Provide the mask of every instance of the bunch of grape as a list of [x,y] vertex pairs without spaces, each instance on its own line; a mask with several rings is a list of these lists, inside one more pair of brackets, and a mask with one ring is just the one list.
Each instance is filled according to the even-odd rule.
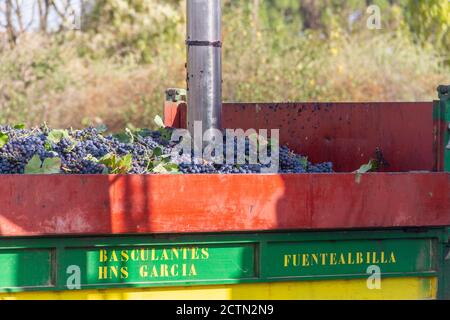
[[310,163],[309,162],[308,172],[313,173],[332,173],[333,171],[333,164],[330,162],[324,162],[326,163],[321,163],[314,165],[313,165]]
[[[131,163],[125,173],[136,174],[161,173],[150,169],[158,166],[159,170],[167,164],[177,167],[178,172],[188,174],[255,174],[260,173],[272,164],[255,164],[249,163],[250,142],[247,138],[243,147],[238,144],[236,139],[230,144],[234,150],[234,164],[226,164],[227,155],[226,144],[224,142],[223,163],[216,163],[202,159],[195,159],[193,154],[181,154],[174,151],[177,144],[169,140],[172,129],[166,128],[164,132],[146,130],[131,136],[131,139],[125,140],[113,135],[105,136],[95,128],[86,128],[82,130],[66,130],[61,139],[49,139],[53,132],[47,126],[43,126],[29,129],[0,126],[0,134],[7,137],[7,141],[0,145],[0,174],[23,174],[27,165],[33,157],[38,156],[42,162],[48,158],[61,158],[61,173],[72,174],[100,174],[110,172],[110,167],[100,160],[109,155],[113,155],[118,159],[127,156],[131,156]],[[333,172],[332,163],[312,164],[304,157],[293,152],[287,146],[282,146],[279,151],[278,164],[278,172],[286,174],[309,173],[326,173]],[[245,151],[244,163],[238,164],[237,151]],[[270,147],[269,152],[268,156],[270,159]]]
[[283,145],[280,149],[279,156],[280,172],[285,173],[306,173],[308,169],[307,162],[306,158],[296,154],[287,147]]
[[7,134],[9,138],[9,142],[4,145],[0,150],[0,173],[20,174],[24,173],[24,167],[32,157],[36,154],[43,158],[51,158],[55,156],[55,154],[45,149],[44,145],[46,140],[46,135],[39,129],[28,130],[22,129],[15,129],[9,126],[0,127],[0,132]]

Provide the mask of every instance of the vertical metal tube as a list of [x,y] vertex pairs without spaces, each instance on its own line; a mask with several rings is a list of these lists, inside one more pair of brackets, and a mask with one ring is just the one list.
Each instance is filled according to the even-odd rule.
[[187,58],[188,56],[187,68],[188,129],[193,137],[194,131],[194,122],[201,121],[202,123],[203,132],[212,128],[221,129],[222,85],[222,77],[221,6],[221,0],[187,0]]

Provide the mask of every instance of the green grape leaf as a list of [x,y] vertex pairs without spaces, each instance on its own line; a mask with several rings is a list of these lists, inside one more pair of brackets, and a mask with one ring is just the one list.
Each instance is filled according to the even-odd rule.
[[256,145],[259,147],[264,147],[269,145],[269,141],[264,137],[255,132],[256,133],[253,133],[248,136],[249,141],[254,145]]
[[95,127],[95,128],[99,134],[105,133],[108,129],[106,125],[105,124],[101,124]]
[[152,135],[152,131],[148,129],[144,129],[146,128],[142,129],[139,129],[135,130],[134,134],[139,136],[143,138],[148,137]]
[[34,155],[31,160],[26,164],[25,169],[25,174],[39,174],[41,170],[42,161],[41,161],[39,156],[38,155]]
[[57,144],[64,138],[69,138],[69,134],[67,130],[54,130],[50,131],[47,137],[47,141],[51,143]]
[[163,174],[167,173],[167,169],[165,167],[163,163],[160,163],[156,165],[152,170],[152,172],[156,173]]
[[73,151],[78,144],[75,140],[71,139],[70,138],[71,142],[71,145],[64,150],[65,152],[69,152]]
[[165,126],[163,121],[161,117],[158,115],[156,115],[154,119],[155,124],[159,127],[157,128],[164,128],[167,126]]
[[376,171],[378,168],[378,166],[377,161],[372,159],[372,160],[369,161],[369,163],[362,165],[356,172],[360,174]]
[[165,128],[161,128],[157,130],[160,132],[161,136],[161,137],[164,141],[168,142],[170,141],[172,137],[172,133],[169,129]]
[[21,123],[20,124],[16,124],[13,128],[17,130],[25,129],[25,124]]
[[118,161],[118,166],[119,174],[125,174],[129,172],[131,170],[132,166],[132,155],[130,154],[128,154],[124,156]]
[[113,153],[109,153],[103,156],[103,157],[99,159],[99,163],[103,164],[108,167],[113,167],[115,163],[115,155]]
[[9,142],[9,138],[8,134],[0,132],[0,148],[1,148]]
[[179,168],[179,166],[178,165],[173,163],[168,163],[170,164],[166,164],[165,167],[169,174],[170,173],[174,174],[176,173],[180,173]]
[[308,157],[300,157],[300,162],[302,165],[302,166],[306,168],[308,165]]
[[95,157],[90,154],[89,154],[82,159],[90,161],[97,163],[100,161]]
[[160,147],[156,147],[158,148],[153,149],[153,156],[158,157],[160,157],[162,154],[163,153],[161,148]]
[[153,173],[164,174],[176,174],[180,173],[178,165],[173,163],[167,163],[163,161],[153,161],[153,162],[149,164],[148,171]]
[[54,158],[48,158],[44,159],[42,166],[42,173],[45,174],[55,174],[60,173],[60,170],[62,162],[60,158],[56,157]]
[[52,150],[52,146],[50,142],[48,141],[47,140],[44,144],[44,147],[46,151],[50,151]]
[[127,129],[126,127],[125,132],[129,137],[129,141],[130,143],[134,143],[135,139],[133,132],[128,128]]
[[132,155],[128,154],[122,157],[120,157],[112,153],[109,153],[97,161],[102,164],[103,164],[107,167],[108,171],[108,173],[115,174],[125,174],[129,172],[131,170],[132,166]]
[[129,135],[125,132],[121,132],[119,133],[113,134],[113,137],[119,141],[123,143],[130,143],[131,140]]
[[56,174],[60,173],[61,169],[61,159],[57,157],[53,158],[47,158],[42,162],[39,156],[37,155],[36,155],[26,164],[25,169],[25,174]]
[[171,156],[169,155],[162,155],[160,158],[162,162],[167,163],[171,163]]

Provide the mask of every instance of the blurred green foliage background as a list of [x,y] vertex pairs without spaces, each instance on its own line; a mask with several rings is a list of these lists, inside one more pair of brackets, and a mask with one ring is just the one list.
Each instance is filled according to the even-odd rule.
[[[223,33],[224,101],[429,101],[436,98],[435,88],[441,83],[450,83],[450,1],[444,0],[223,0]],[[24,123],[31,125],[45,121],[55,127],[76,127],[105,124],[112,130],[128,127],[151,127],[154,115],[161,114],[165,88],[171,87],[185,87],[185,0],[58,0],[33,0],[35,13],[26,21],[20,1],[1,0],[0,85],[0,123]],[[366,26],[370,15],[366,8],[376,4],[380,9],[382,29],[371,30]]]

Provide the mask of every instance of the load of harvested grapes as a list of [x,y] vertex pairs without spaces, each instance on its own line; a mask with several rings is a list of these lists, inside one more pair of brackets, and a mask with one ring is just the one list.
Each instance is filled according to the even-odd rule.
[[[22,125],[16,126],[0,126],[0,174],[156,174],[172,174],[176,173],[193,174],[244,174],[261,173],[268,164],[251,163],[248,159],[243,163],[220,163],[203,160],[193,160],[192,154],[187,155],[179,152],[179,144],[171,140],[173,129],[164,127],[154,131],[144,129],[134,130],[128,130],[119,134],[105,134],[105,128],[88,128],[81,130],[52,130],[46,125],[27,129]],[[332,163],[313,164],[308,161],[306,157],[293,153],[287,146],[283,146],[279,149],[277,172],[282,173],[326,173],[333,172]],[[249,144],[247,138],[245,147],[247,153]]]

